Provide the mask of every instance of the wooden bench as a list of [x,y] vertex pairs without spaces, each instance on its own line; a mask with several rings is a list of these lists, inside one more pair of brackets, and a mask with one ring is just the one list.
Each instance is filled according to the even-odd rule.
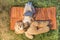
[[[36,20],[51,20],[51,26],[52,24],[51,30],[56,30],[57,29],[56,20],[56,7],[50,7],[48,8],[35,8],[36,11],[35,16],[36,14],[35,19]],[[13,30],[14,30],[14,26],[15,22],[21,20],[19,21],[23,20],[24,16],[23,17],[24,12],[23,14],[24,8],[22,7],[12,7],[10,13],[11,14],[10,17],[10,29]]]

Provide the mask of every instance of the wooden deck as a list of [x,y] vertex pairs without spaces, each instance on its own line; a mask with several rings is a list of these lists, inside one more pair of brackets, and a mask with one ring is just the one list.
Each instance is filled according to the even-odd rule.
[[[47,8],[35,8],[36,10],[35,16],[35,20],[51,20],[51,26],[52,24],[51,28],[52,30],[56,30],[57,29],[56,20],[56,7],[51,7]],[[19,21],[23,20],[23,14],[24,8],[22,7],[12,7],[10,13],[11,14],[10,17],[10,29],[13,30],[14,30],[14,26],[15,22],[21,20]]]

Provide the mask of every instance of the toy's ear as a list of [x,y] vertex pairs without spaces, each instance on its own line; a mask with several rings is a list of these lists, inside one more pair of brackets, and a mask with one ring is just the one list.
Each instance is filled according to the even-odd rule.
[[47,22],[46,20],[43,24],[44,26],[48,26],[49,24],[48,20]]
[[49,21],[46,21],[44,22],[46,26],[49,25]]
[[39,24],[40,27],[44,27],[49,25],[49,21],[41,21]]

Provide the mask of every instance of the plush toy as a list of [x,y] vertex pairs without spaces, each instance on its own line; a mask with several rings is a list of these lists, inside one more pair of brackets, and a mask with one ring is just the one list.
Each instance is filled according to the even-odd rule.
[[15,28],[15,33],[18,34],[22,34],[26,31],[23,29],[23,23],[19,21],[15,23],[15,27],[14,30]]
[[33,21],[29,26],[28,23],[24,24],[24,23],[19,21],[15,23],[15,33],[17,34],[21,34],[25,33],[26,37],[30,39],[33,39],[33,35],[36,35],[48,32],[50,30],[48,24],[49,26],[49,22],[47,21],[40,21],[42,22]]
[[[36,35],[44,33],[49,31],[49,27],[47,26],[48,24],[48,22],[40,22],[40,24],[37,22],[36,21],[32,22],[32,23],[25,33],[26,37],[30,38],[28,39],[33,39],[33,35]],[[45,25],[45,23],[46,23],[46,24]],[[42,25],[41,26],[41,24],[42,24]]]

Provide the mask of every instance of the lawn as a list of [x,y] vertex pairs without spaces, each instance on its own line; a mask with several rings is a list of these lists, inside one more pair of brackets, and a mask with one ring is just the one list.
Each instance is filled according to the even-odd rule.
[[[28,3],[28,0],[0,0],[0,40],[29,40],[31,39],[26,38],[24,34],[20,35],[15,34],[13,30],[12,32],[9,27],[10,27],[10,22],[9,24],[10,16],[9,18],[10,14],[10,10],[11,6],[20,6],[24,7],[24,5],[27,1]],[[33,3],[34,7],[41,7],[39,8],[44,7],[46,7],[55,6],[57,11],[56,12],[56,16],[58,29],[56,30],[52,30],[47,33],[42,34],[38,35],[35,36],[34,39],[31,40],[59,40],[57,39],[60,38],[60,6],[59,8],[60,4],[60,1],[58,0],[31,0]],[[58,35],[59,35],[59,36],[58,37]]]

